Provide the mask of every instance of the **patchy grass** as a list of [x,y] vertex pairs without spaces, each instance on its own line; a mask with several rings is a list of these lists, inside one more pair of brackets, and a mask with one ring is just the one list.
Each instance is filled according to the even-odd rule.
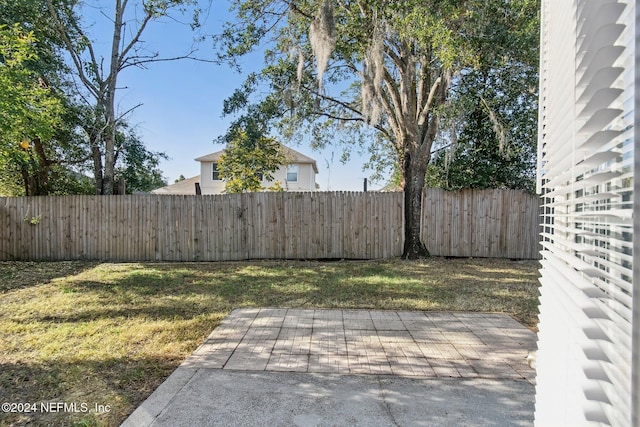
[[[424,261],[318,262],[156,263],[104,264],[85,262],[36,263],[4,262],[0,266],[0,402],[74,402],[87,405],[89,412],[63,413],[0,414],[0,425],[42,425],[115,426],[122,422],[203,340],[234,307],[355,308],[366,309],[482,311],[508,313],[532,329],[537,321],[537,263],[489,259],[451,259],[433,258]],[[109,406],[110,412],[94,412],[95,404]]]

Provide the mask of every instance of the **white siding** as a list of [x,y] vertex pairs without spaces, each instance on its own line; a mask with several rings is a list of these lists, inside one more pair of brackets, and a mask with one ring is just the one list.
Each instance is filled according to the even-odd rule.
[[[274,182],[280,182],[280,183],[286,191],[316,191],[315,182],[316,175],[314,170],[312,164],[298,164],[298,178],[296,182],[286,182],[287,174],[287,166],[280,167],[274,174]],[[271,182],[264,186],[270,186]]]
[[200,183],[201,191],[203,195],[215,194],[223,194],[225,187],[225,183],[221,180],[213,180],[212,167],[213,162],[206,162],[202,161],[204,162],[200,162],[201,168]]
[[[299,164],[298,175],[298,182],[286,182],[287,170],[287,166],[282,166],[273,174],[274,179],[270,181],[263,180],[262,187],[268,188],[278,181],[285,191],[316,191],[315,180],[316,175],[312,164]],[[200,184],[203,195],[216,194],[220,194],[224,193],[225,187],[225,182],[221,180],[212,180],[212,162],[202,162],[201,164]]]
[[639,363],[633,356],[634,301],[633,260],[634,115],[635,7],[634,1],[542,0],[539,161],[539,186],[544,198],[539,336],[535,425],[596,425],[629,426],[634,420],[632,397],[637,402],[637,385],[632,385],[632,365]]

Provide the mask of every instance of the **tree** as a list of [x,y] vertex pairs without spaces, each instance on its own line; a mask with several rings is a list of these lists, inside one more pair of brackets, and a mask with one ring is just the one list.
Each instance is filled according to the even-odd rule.
[[[427,186],[443,188],[447,190],[456,190],[466,188],[502,188],[519,189],[532,192],[535,190],[535,148],[529,139],[524,143],[500,149],[495,132],[485,111],[479,108],[467,116],[468,123],[459,138],[458,142],[447,150],[441,150],[434,157],[428,169],[427,176]],[[469,123],[474,123],[472,128]]]
[[270,39],[265,56],[267,64],[261,73],[249,76],[244,86],[227,101],[233,111],[246,110],[253,103],[248,92],[269,89],[269,93],[258,104],[277,105],[276,112],[266,119],[278,122],[281,133],[287,137],[295,132],[311,134],[317,144],[323,144],[339,135],[350,135],[351,141],[357,140],[367,126],[376,131],[375,145],[392,156],[401,174],[401,186],[405,193],[405,240],[403,257],[413,259],[428,255],[427,249],[420,239],[422,194],[426,172],[435,142],[444,119],[453,112],[448,101],[452,91],[465,79],[465,71],[480,67],[482,58],[476,53],[478,45],[490,50],[492,26],[498,23],[507,26],[519,15],[536,16],[536,1],[520,0],[413,0],[398,2],[383,0],[329,1],[244,0],[236,3],[237,22],[228,24],[219,40],[220,58],[232,61]]
[[[273,181],[273,174],[286,160],[281,145],[273,138],[265,137],[262,133],[252,134],[251,131],[237,129],[226,137],[227,141],[226,147],[218,163],[218,168],[221,178],[225,183],[225,193],[255,192],[264,190],[262,180]],[[278,186],[273,188],[277,190]]]
[[[507,23],[499,21],[492,25],[488,34],[492,42],[476,46],[476,54],[481,58],[479,67],[466,71],[465,77],[452,92],[451,102],[459,113],[449,121],[449,126],[455,129],[455,136],[444,141],[445,146],[437,150],[429,167],[427,177],[428,185],[452,190],[463,188],[510,188],[534,191],[535,182],[538,102],[538,62],[539,24],[537,14],[519,14]],[[500,10],[489,10],[489,16],[495,16]]]
[[[135,2],[132,11],[127,0],[115,0],[112,17],[113,29],[111,40],[111,47],[106,58],[101,56],[89,34],[83,28],[81,18],[81,2],[66,0],[45,0],[51,24],[60,38],[71,59],[71,66],[79,84],[85,89],[82,97],[90,108],[85,111],[84,127],[88,137],[92,154],[96,193],[101,194],[113,194],[116,168],[117,135],[121,124],[127,112],[118,115],[116,108],[118,75],[124,70],[130,67],[142,67],[153,62],[182,59],[191,57],[192,51],[178,57],[168,58],[160,58],[158,53],[146,51],[141,37],[149,24],[161,17],[168,16],[173,10],[184,11],[185,6],[192,4],[193,0],[175,0],[169,1],[151,0]],[[196,8],[192,27],[198,26],[198,12]]]
[[131,194],[137,192],[148,192],[160,187],[166,186],[167,182],[162,175],[159,165],[160,160],[169,158],[165,153],[149,151],[134,131],[123,125],[124,129],[119,131],[116,137],[116,150],[115,159],[116,163],[115,176],[124,180],[126,193]]
[[72,99],[71,82],[67,79],[68,71],[60,53],[61,42],[49,24],[46,5],[37,0],[2,0],[0,4],[0,25],[2,29],[3,49],[11,46],[6,37],[22,40],[20,60],[16,61],[15,55],[18,51],[14,45],[10,52],[3,52],[1,61],[4,65],[0,71],[3,75],[0,92],[3,113],[0,118],[0,186],[4,195],[37,195],[79,193],[87,193],[86,176],[82,173],[89,157],[80,132],[80,110]]
[[[52,92],[42,77],[33,70],[33,65],[38,59],[34,46],[35,40],[33,32],[25,31],[19,23],[11,26],[0,23],[0,168],[3,172],[4,179],[15,180],[17,175],[23,179],[24,194],[30,195],[48,194],[53,165],[58,162],[51,160],[53,154],[46,142],[54,137],[63,125],[62,118],[64,111],[63,101]],[[17,188],[5,180],[4,188]]]
[[[524,70],[508,80],[498,80],[485,76],[463,92],[458,92],[455,96],[466,99],[469,104],[458,120],[458,134],[454,141],[447,140],[448,145],[435,153],[428,169],[427,178],[428,186],[444,188],[448,190],[467,188],[503,188],[520,189],[533,192],[535,188],[537,129],[537,91],[533,90],[521,91],[522,87],[535,87],[537,75],[533,70],[535,64],[523,64],[530,70]],[[490,75],[503,70],[491,70],[486,74]]]

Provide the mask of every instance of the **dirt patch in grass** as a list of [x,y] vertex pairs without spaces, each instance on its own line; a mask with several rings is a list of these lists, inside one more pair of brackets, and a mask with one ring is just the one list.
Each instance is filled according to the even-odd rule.
[[[77,403],[79,412],[0,413],[0,425],[53,425],[118,426],[203,340],[234,307],[342,308],[403,310],[478,311],[508,313],[532,329],[537,323],[538,263],[534,261],[516,261],[489,259],[452,259],[432,258],[422,261],[313,262],[155,263],[101,264],[77,262],[45,263],[3,262],[0,267],[0,402],[54,402]],[[108,406],[109,411],[95,411],[96,405]]]

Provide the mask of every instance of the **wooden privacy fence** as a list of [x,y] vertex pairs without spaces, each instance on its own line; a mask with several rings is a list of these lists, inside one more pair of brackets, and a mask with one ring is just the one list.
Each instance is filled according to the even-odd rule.
[[[164,260],[169,261],[204,261],[258,259],[373,259],[401,256],[403,241],[403,193],[380,193],[318,192],[296,193],[282,192],[200,196],[137,195],[125,196],[69,196],[0,198],[0,260],[51,260],[92,259],[122,261]],[[433,255],[523,258],[538,258],[538,198],[518,191],[508,192],[498,190],[449,193],[431,188],[425,194],[423,238]]]
[[539,197],[519,190],[466,190],[455,192],[448,192],[435,188],[425,189],[423,203],[422,237],[432,255],[439,256],[472,257],[489,257],[523,259],[539,259],[539,226],[540,220]]
[[401,253],[403,213],[402,195],[389,193],[291,193],[284,192],[197,196],[136,195],[128,196],[68,196],[1,199],[0,228],[3,234],[0,243],[0,259],[77,259],[203,261],[265,258],[288,259],[337,258],[369,259],[394,257]]

